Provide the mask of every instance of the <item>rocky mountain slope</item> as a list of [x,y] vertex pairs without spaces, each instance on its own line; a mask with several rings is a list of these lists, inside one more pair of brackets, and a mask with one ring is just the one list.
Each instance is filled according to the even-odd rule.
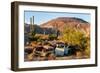
[[[38,33],[43,34],[45,32],[47,34],[52,34],[56,31],[54,30],[59,30],[61,32],[66,28],[68,27],[77,28],[84,31],[86,34],[90,34],[90,23],[83,20],[79,18],[71,17],[59,17],[54,19],[53,19],[49,21],[38,26],[39,25],[33,25],[34,28],[37,34]],[[29,27],[30,25],[29,24],[25,24],[25,31],[28,32],[29,32]]]

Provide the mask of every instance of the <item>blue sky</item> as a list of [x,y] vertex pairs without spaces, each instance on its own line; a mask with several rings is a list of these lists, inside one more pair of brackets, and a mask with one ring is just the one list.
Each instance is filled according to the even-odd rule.
[[34,23],[38,25],[46,22],[50,20],[54,19],[58,17],[73,17],[80,18],[88,22],[92,21],[91,20],[91,18],[90,14],[82,13],[74,13],[60,12],[49,12],[35,11],[24,11],[25,19],[25,23],[30,23],[30,17],[34,16]]

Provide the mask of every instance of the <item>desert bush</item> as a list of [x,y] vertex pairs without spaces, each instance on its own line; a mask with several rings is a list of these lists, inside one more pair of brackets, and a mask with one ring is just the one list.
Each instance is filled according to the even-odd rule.
[[89,37],[84,36],[86,35],[79,29],[77,28],[65,27],[67,28],[63,30],[65,31],[63,31],[61,40],[65,42],[66,43],[73,45],[77,45],[80,46],[80,50],[84,52],[85,54],[89,56],[90,52],[90,44],[89,46],[90,41]]
[[55,34],[49,34],[49,40],[53,40],[58,38],[57,37]]

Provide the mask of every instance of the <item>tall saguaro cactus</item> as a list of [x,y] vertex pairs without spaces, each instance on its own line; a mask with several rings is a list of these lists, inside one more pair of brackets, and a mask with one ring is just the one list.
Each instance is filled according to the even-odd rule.
[[33,18],[31,16],[30,21],[30,32],[33,32],[34,30],[33,26],[34,24],[34,15]]

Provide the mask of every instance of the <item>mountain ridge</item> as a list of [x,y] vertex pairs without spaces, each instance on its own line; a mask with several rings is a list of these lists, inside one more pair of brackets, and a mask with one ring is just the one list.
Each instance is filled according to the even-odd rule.
[[44,28],[42,27],[47,28],[45,27],[50,28],[48,27],[56,28],[61,31],[63,31],[63,30],[66,26],[74,28],[78,28],[77,27],[81,29],[81,28],[86,31],[88,29],[90,29],[90,23],[86,21],[83,20],[83,19],[72,17],[60,17],[53,19],[47,22],[40,25],[40,27]]
[[[90,23],[86,21],[83,20],[83,19],[80,19],[80,18],[75,18],[75,17],[58,17],[58,18],[53,19],[42,24],[39,25],[33,25],[34,26],[34,28],[36,30],[36,32],[42,34],[44,33],[44,29],[47,34],[51,34],[55,32],[55,30],[58,30],[61,32],[65,29],[65,27],[72,27],[72,28],[77,28],[84,31],[85,32],[89,34],[90,34]],[[30,25],[28,26],[28,24],[27,25],[25,25],[25,28],[27,31],[29,31],[29,27]],[[28,26],[28,27],[27,26]],[[27,29],[28,29],[28,30]]]

